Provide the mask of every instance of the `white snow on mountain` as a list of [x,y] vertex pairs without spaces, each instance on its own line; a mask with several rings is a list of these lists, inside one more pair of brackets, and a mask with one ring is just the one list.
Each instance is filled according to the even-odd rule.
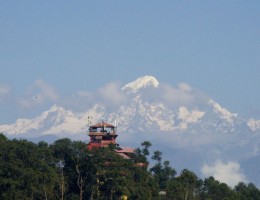
[[136,96],[129,105],[125,105],[120,107],[117,112],[111,113],[108,117],[108,121],[117,121],[119,126],[119,130],[125,132],[125,131],[138,130],[144,131],[149,129],[153,130],[153,129],[165,131],[166,130],[173,130],[174,121],[173,120],[174,115],[172,111],[167,108],[166,106],[161,103],[157,104],[152,104],[147,102],[143,102],[140,96]]
[[[88,124],[96,123],[103,119],[112,122],[117,121],[120,131],[128,131],[132,132],[141,131],[145,132],[150,130],[182,132],[188,130],[192,126],[194,130],[196,129],[202,131],[214,132],[214,128],[219,132],[234,132],[236,128],[233,122],[237,121],[237,115],[230,112],[211,99],[203,103],[206,107],[198,109],[196,105],[188,108],[184,106],[176,107],[157,100],[149,102],[143,95],[136,93],[133,97],[133,92],[128,102],[128,103],[119,106],[108,112],[105,105],[99,104],[90,107],[86,110],[79,113],[68,110],[63,107],[55,105],[34,119],[18,119],[14,124],[4,125],[0,125],[0,132],[2,132],[14,135],[34,132],[41,135],[50,134],[64,134],[62,133],[76,134],[86,132]],[[145,76],[125,85],[122,89],[130,91],[137,91],[141,88],[151,86],[158,89],[159,82],[153,76]],[[251,119],[245,124],[253,130],[260,129],[260,119],[259,121]],[[185,85],[184,85],[185,90],[190,89]]]
[[[197,162],[201,162],[197,168],[202,167],[201,163],[204,159],[212,161],[219,158],[223,159],[242,160],[250,157],[259,155],[260,136],[259,132],[260,128],[260,120],[250,119],[245,119],[233,113],[205,95],[200,99],[202,93],[196,92],[187,84],[181,84],[177,89],[167,85],[162,85],[159,88],[159,82],[153,76],[144,76],[122,87],[108,84],[100,93],[98,97],[102,99],[102,95],[109,96],[112,89],[113,98],[104,98],[104,101],[97,101],[96,104],[89,103],[87,98],[84,110],[77,112],[64,106],[54,105],[50,109],[43,112],[38,116],[32,119],[18,119],[12,124],[4,124],[0,125],[0,131],[10,136],[15,137],[35,138],[49,135],[53,135],[57,137],[69,137],[73,139],[83,138],[80,135],[86,136],[88,125],[97,123],[102,120],[112,123],[116,121],[118,126],[119,140],[136,145],[145,140],[150,140],[157,145],[161,145],[156,147],[164,149],[168,155],[170,160],[182,159],[187,159],[186,165],[190,166]],[[122,94],[127,100],[118,102],[113,100]],[[150,86],[153,90],[141,90]],[[193,99],[193,101],[182,102],[188,99]],[[108,107],[112,102],[115,102],[112,107]],[[189,155],[191,159],[184,157]],[[120,94],[120,87],[123,91]],[[176,163],[182,163],[180,160]]]
[[39,116],[33,119],[18,119],[14,124],[6,125],[0,125],[0,132],[6,133],[10,135],[21,135],[25,133],[29,133],[33,132],[38,133],[38,135],[56,134],[57,135],[67,133],[73,134],[77,134],[88,131],[87,130],[88,123],[91,123],[91,120],[96,121],[100,120],[103,114],[104,114],[103,107],[98,105],[93,106],[91,109],[86,112],[82,113],[75,113],[60,106],[54,105],[48,110],[44,112]]
[[211,104],[213,106],[214,110],[215,113],[219,115],[219,117],[231,124],[238,115],[230,112],[226,109],[220,106],[221,105],[212,100],[209,100],[209,104]]
[[48,112],[47,117],[51,119],[49,119],[51,124],[52,124],[49,128],[45,133],[45,134],[60,133],[65,132],[69,132],[73,133],[82,132],[81,127],[84,126],[84,123],[78,115],[69,110],[67,111],[62,107],[58,107],[56,106],[51,108],[50,112]]
[[180,125],[179,126],[180,129],[183,130],[187,129],[188,128],[188,124],[193,124],[197,123],[199,119],[201,119],[204,115],[206,113],[198,110],[194,110],[190,111],[185,107],[180,107],[179,110],[178,115],[178,119],[182,120],[181,121]]
[[255,120],[251,118],[251,119],[248,120],[247,124],[250,128],[252,131],[260,130],[260,120]]
[[127,84],[123,87],[122,86],[122,90],[133,93],[136,93],[139,89],[144,88],[151,86],[155,88],[157,88],[159,86],[159,82],[158,81],[155,77],[151,76],[144,76],[139,78],[134,81]]
[[33,128],[33,124],[32,123],[33,121],[29,119],[17,119],[17,121],[13,124],[9,125],[9,124],[4,125],[0,125],[0,132],[11,134],[13,135],[25,133],[27,131]]

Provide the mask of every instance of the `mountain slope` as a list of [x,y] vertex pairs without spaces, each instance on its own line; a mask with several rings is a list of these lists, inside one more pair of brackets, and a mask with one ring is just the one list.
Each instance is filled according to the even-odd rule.
[[[123,144],[134,146],[138,146],[143,140],[148,140],[152,142],[156,148],[164,152],[165,156],[174,163],[178,162],[177,166],[180,168],[194,168],[194,171],[200,172],[200,168],[206,163],[211,163],[218,159],[225,161],[233,161],[247,163],[246,161],[259,155],[260,137],[260,129],[259,120],[249,119],[244,119],[239,115],[229,111],[213,100],[200,92],[197,91],[186,84],[181,84],[178,88],[159,83],[158,79],[151,76],[144,76],[122,87],[119,94],[128,100],[123,103],[112,108],[108,105],[99,103],[88,107],[85,111],[79,112],[74,112],[61,106],[55,105],[38,116],[32,119],[18,119],[12,124],[0,125],[0,131],[13,137],[17,137],[36,138],[50,135],[58,137],[69,137],[73,139],[87,138],[86,132],[89,125],[104,120],[118,125],[118,141]],[[174,159],[183,159],[177,161]],[[196,161],[191,159],[193,157]]]
[[[237,114],[232,113],[210,98],[205,98],[197,104],[188,105],[182,104],[173,104],[166,101],[160,96],[165,88],[159,86],[159,82],[154,77],[148,76],[144,76],[122,87],[122,91],[129,100],[124,104],[119,106],[108,112],[106,106],[101,104],[96,104],[90,107],[86,111],[80,112],[74,112],[61,106],[55,105],[48,110],[44,112],[34,119],[18,119],[14,124],[0,125],[0,132],[12,135],[17,135],[38,136],[50,134],[54,134],[60,136],[66,136],[71,135],[72,137],[87,131],[88,124],[98,122],[104,120],[111,122],[117,122],[119,132],[128,132],[132,133],[143,132],[143,133],[156,132],[163,134],[165,132],[177,133],[180,134],[185,133],[188,138],[195,135],[209,138],[199,144],[203,144],[208,142],[211,143],[210,139],[221,142],[224,133],[226,139],[233,138],[233,134],[238,134],[243,135],[239,142],[244,143],[249,139],[244,137],[249,137],[259,132],[258,123],[259,121],[251,119],[247,120],[242,118]],[[199,95],[189,94],[190,90],[185,89],[185,94],[194,99]],[[148,98],[153,95],[160,97],[156,99]],[[129,93],[130,89],[135,92]],[[182,89],[180,89],[177,94],[179,94]],[[148,91],[152,90],[152,95]]]

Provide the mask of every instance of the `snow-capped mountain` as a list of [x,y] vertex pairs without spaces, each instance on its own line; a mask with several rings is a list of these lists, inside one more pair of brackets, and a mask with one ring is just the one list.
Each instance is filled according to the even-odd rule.
[[158,80],[155,77],[151,76],[144,76],[142,77],[141,77],[134,81],[127,84],[123,87],[122,86],[122,90],[132,93],[137,93],[141,88],[145,88],[150,87],[158,88],[159,84]]
[[[54,134],[62,136],[67,135],[76,135],[87,131],[87,127],[89,123],[95,123],[104,120],[111,122],[117,121],[119,131],[126,132],[152,132],[155,130],[158,132],[189,132],[194,134],[215,133],[238,133],[244,131],[252,133],[260,131],[260,120],[248,119],[242,119],[238,114],[232,113],[210,98],[206,98],[200,105],[189,105],[179,104],[177,106],[166,101],[160,95],[165,88],[159,86],[159,82],[155,77],[149,76],[143,76],[132,82],[127,84],[121,88],[122,92],[129,99],[125,104],[120,106],[109,112],[106,109],[106,105],[96,104],[81,112],[74,112],[61,106],[55,105],[48,110],[44,112],[34,119],[18,119],[14,124],[0,125],[0,132],[12,135],[23,135],[38,136],[50,134]],[[188,98],[196,98],[195,94],[189,94],[189,90],[178,89],[177,95],[182,92],[192,96]],[[154,100],[149,100],[149,89],[153,89],[153,95],[159,97]]]
[[36,137],[44,135],[53,134],[63,137],[69,134],[77,134],[88,131],[87,130],[89,119],[90,115],[96,122],[102,117],[104,113],[104,107],[97,105],[94,106],[86,112],[82,113],[75,113],[70,110],[66,110],[63,106],[54,105],[48,110],[44,112],[36,118],[32,119],[18,119],[14,124],[6,125],[0,125],[0,132],[6,133],[10,135],[19,136],[24,135],[32,137]]
[[[216,159],[231,160],[239,162],[244,162],[248,159],[252,159],[260,155],[259,149],[260,143],[260,120],[250,119],[244,119],[239,115],[231,112],[210,98],[186,84],[181,84],[178,88],[162,84],[154,77],[150,76],[145,76],[123,86],[118,92],[128,100],[116,107],[107,109],[108,105],[102,104],[91,104],[87,109],[80,112],[76,112],[63,106],[55,105],[38,116],[32,119],[17,119],[15,123],[0,125],[0,131],[12,137],[21,137],[34,138],[49,135],[55,135],[59,137],[70,137],[74,139],[83,138],[87,138],[87,134],[88,125],[104,120],[118,125],[118,140],[123,143],[136,146],[140,144],[143,140],[149,140],[159,149],[166,152],[166,157],[176,163],[176,159],[181,155],[185,157],[192,155],[197,161],[191,160],[178,167],[181,168],[193,166],[198,171],[202,164],[206,162],[212,162]],[[182,166],[186,164],[191,166]]]

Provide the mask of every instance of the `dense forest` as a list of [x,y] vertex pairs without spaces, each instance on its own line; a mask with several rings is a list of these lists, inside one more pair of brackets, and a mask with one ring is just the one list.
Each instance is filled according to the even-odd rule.
[[[260,190],[253,184],[240,182],[234,188],[230,188],[227,184],[218,182],[213,176],[202,180],[193,172],[187,169],[183,169],[178,175],[174,168],[171,167],[169,161],[162,160],[162,154],[159,150],[152,153],[149,150],[151,143],[147,141],[143,142],[136,151],[132,159],[125,159],[114,152],[115,145],[108,148],[100,148],[89,151],[86,148],[86,143],[79,141],[72,141],[66,138],[58,140],[50,145],[45,142],[33,143],[26,140],[8,139],[2,134],[0,134],[0,199],[3,200],[30,200],[57,200],[71,200],[77,199],[103,200],[131,199],[150,200],[148,199],[180,200],[260,200]],[[153,159],[154,166],[148,166],[149,158]],[[143,165],[138,165],[138,163],[143,163]]]

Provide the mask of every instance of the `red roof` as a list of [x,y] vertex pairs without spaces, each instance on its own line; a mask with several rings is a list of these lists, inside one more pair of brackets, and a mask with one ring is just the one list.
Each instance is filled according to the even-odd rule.
[[118,153],[134,153],[134,149],[132,148],[126,147],[122,147],[124,148],[120,147],[122,148],[118,150],[114,150]]
[[130,157],[123,153],[116,152],[116,153],[125,159],[130,159]]

